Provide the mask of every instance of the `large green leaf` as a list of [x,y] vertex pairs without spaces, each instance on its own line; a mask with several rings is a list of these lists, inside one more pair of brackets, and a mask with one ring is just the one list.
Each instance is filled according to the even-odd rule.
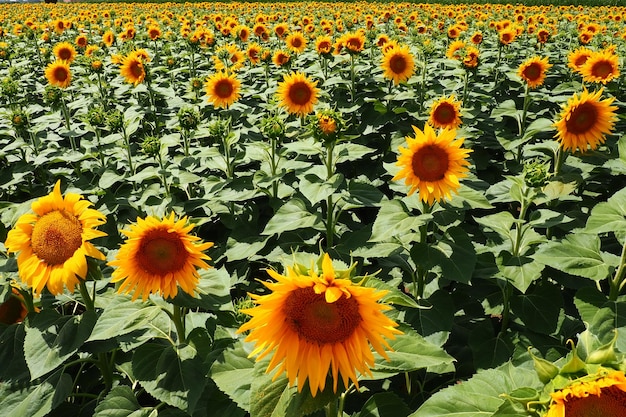
[[372,227],[372,234],[370,240],[372,242],[378,242],[387,241],[397,236],[402,236],[407,234],[414,233],[418,230],[421,225],[431,218],[431,215],[420,215],[414,216],[409,213],[407,207],[399,200],[382,201],[380,209]]
[[147,408],[142,408],[130,387],[122,385],[113,388],[102,401],[96,407],[94,417],[148,417],[153,409]]
[[517,389],[526,387],[535,388],[542,385],[541,384],[534,369],[525,367],[515,367],[509,362],[495,369],[482,370],[468,380],[443,389],[437,392],[431,397],[415,412],[408,417],[491,417],[507,400],[501,395],[509,393]]
[[312,205],[325,200],[331,195],[335,193],[344,181],[344,177],[340,174],[336,174],[327,180],[325,180],[312,173],[303,176],[300,180],[298,189]]
[[17,389],[6,383],[0,381],[0,413],[4,416],[15,416],[44,417],[52,410],[56,408],[65,400],[72,390],[72,378],[69,374],[65,374],[61,371],[57,371],[44,380],[28,387]]
[[212,268],[199,271],[200,279],[196,291],[196,296],[192,296],[183,291],[179,291],[172,303],[191,308],[201,308],[213,311],[232,311],[233,307],[230,292],[230,277],[227,270],[223,268]]
[[298,199],[291,199],[278,209],[274,216],[270,219],[262,233],[264,235],[279,235],[284,232],[300,229],[313,228],[320,228],[322,224],[322,216],[318,213],[313,213],[308,209],[303,201]]
[[[0,381],[12,383],[28,382],[30,379],[30,374],[24,356],[24,351],[25,329],[24,324],[14,324],[5,328],[0,335],[0,363],[3,364],[0,368]],[[3,329],[0,326],[0,331]]]
[[409,415],[410,411],[409,407],[407,406],[399,396],[392,392],[385,392],[381,393],[377,393],[370,397],[363,407],[357,417],[405,417]]
[[585,231],[594,234],[612,232],[622,236],[626,233],[626,187],[617,192],[605,202],[601,202],[594,206],[586,223]]
[[497,266],[499,270],[499,276],[509,281],[520,291],[524,293],[533,282],[541,277],[541,273],[545,266],[528,256],[514,256],[504,250],[496,259]]
[[87,311],[77,316],[62,316],[54,310],[44,310],[39,313],[29,315],[24,343],[24,350],[25,358],[33,380],[42,376],[62,365],[64,361],[73,356],[89,337],[96,322],[96,314],[92,311]]
[[511,308],[514,313],[524,324],[528,328],[535,332],[546,334],[550,334],[556,330],[560,313],[563,306],[563,300],[560,287],[548,282],[543,282],[542,284],[535,287],[530,291],[525,294],[512,297],[511,304]]
[[604,279],[608,276],[610,269],[601,255],[600,248],[600,240],[597,235],[581,234],[569,234],[561,242],[551,241],[540,246],[534,257],[536,261],[540,262],[551,267],[570,274],[587,278],[597,281]]
[[214,362],[210,370],[210,376],[221,391],[228,395],[239,407],[246,411],[250,411],[250,392],[254,371],[255,363],[253,359],[248,358],[248,353],[244,350],[242,345],[238,343],[235,347],[224,351],[219,359]]

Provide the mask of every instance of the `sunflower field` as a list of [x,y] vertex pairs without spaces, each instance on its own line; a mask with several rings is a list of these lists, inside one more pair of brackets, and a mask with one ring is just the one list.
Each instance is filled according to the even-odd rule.
[[626,415],[626,171],[625,103],[626,7],[341,2],[122,3],[0,4],[0,276],[0,416],[191,417],[475,417],[622,417]]

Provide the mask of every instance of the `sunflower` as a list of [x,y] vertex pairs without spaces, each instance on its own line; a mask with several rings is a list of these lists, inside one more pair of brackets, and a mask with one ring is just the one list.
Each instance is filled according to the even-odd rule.
[[159,26],[155,25],[150,25],[147,30],[149,38],[154,41],[158,39],[162,36],[162,33]]
[[307,44],[307,40],[306,39],[301,32],[293,32],[288,35],[285,40],[286,45],[289,50],[295,53],[299,53],[303,52],[306,48]]
[[236,77],[234,73],[230,74],[223,72],[217,72],[208,78],[205,85],[206,92],[208,96],[208,102],[214,104],[214,107],[220,107],[227,108],[239,99],[241,83]]
[[446,53],[446,57],[449,59],[455,59],[459,60],[463,57],[460,55],[460,51],[464,49],[466,46],[464,41],[460,40],[455,40],[457,41],[452,42],[447,49]]
[[320,55],[328,57],[332,54],[333,50],[333,43],[331,37],[326,35],[321,35],[316,38],[315,42],[316,52]]
[[381,66],[383,70],[383,76],[388,79],[393,80],[394,84],[396,85],[409,79],[414,74],[415,66],[414,58],[407,45],[398,45],[385,53],[382,57],[381,62]]
[[508,45],[512,43],[515,39],[517,36],[517,31],[513,28],[508,27],[504,29],[499,32],[499,42],[503,45]]
[[459,127],[462,122],[460,118],[460,109],[461,103],[456,100],[454,94],[449,97],[443,97],[437,100],[432,104],[429,117],[427,123],[434,128],[440,128],[455,129]]
[[620,417],[626,415],[626,377],[622,371],[608,370],[600,370],[597,374],[579,378],[564,388],[550,394],[551,402],[548,410],[544,417],[585,417],[593,415],[608,417]]
[[211,267],[204,261],[211,259],[202,252],[213,246],[213,242],[199,243],[200,238],[189,234],[195,225],[187,223],[187,217],[176,220],[173,211],[170,216],[160,219],[151,215],[143,219],[137,217],[137,223],[121,231],[127,238],[126,242],[121,246],[114,260],[107,264],[116,268],[110,276],[113,283],[123,281],[118,289],[118,293],[133,293],[133,300],[141,296],[144,301],[152,294],[160,294],[165,298],[173,298],[178,294],[178,285],[186,293],[193,296],[199,280],[199,275],[196,268],[207,269]]
[[45,76],[48,81],[50,85],[56,86],[62,88],[66,88],[70,85],[72,76],[69,64],[67,61],[56,61],[49,64],[48,65],[45,70]]
[[600,100],[603,90],[601,89],[591,94],[586,90],[579,95],[575,94],[570,98],[561,113],[559,120],[554,124],[557,130],[556,137],[563,149],[574,151],[578,149],[584,152],[589,148],[594,150],[605,141],[605,134],[610,134],[617,117],[615,113],[617,106],[610,106],[615,101],[613,97],[604,100]]
[[262,49],[260,45],[258,43],[252,42],[252,44],[251,42],[246,50],[246,55],[248,59],[252,65],[256,65],[260,63],[261,61],[261,53]]
[[83,48],[83,49],[87,46],[88,42],[88,39],[86,35],[82,34],[79,34],[75,39],[75,43],[79,48]]
[[568,54],[568,67],[572,69],[572,70],[576,72],[580,72],[583,66],[591,55],[594,52],[586,47],[581,47],[573,51]]
[[130,53],[125,57],[121,60],[120,74],[124,77],[127,82],[135,85],[136,86],[144,81],[146,76],[146,72],[144,66],[144,61],[143,56],[134,52]]
[[72,44],[68,42],[60,42],[53,47],[53,52],[57,59],[62,61],[66,61],[70,63],[74,60],[77,54],[76,50]]
[[317,98],[319,90],[316,86],[318,81],[312,81],[304,74],[300,72],[293,73],[284,75],[283,80],[278,86],[277,94],[281,105],[286,108],[289,113],[303,116],[312,112],[314,106],[317,102]]
[[312,396],[324,390],[329,371],[333,380],[333,391],[337,391],[339,375],[346,388],[351,380],[358,387],[357,372],[363,375],[371,375],[370,369],[374,364],[374,357],[370,345],[382,356],[388,359],[385,348],[390,349],[387,339],[394,339],[396,334],[402,334],[397,328],[397,324],[383,313],[391,307],[378,302],[387,292],[354,284],[350,279],[349,271],[335,271],[329,254],[323,254],[320,276],[313,266],[308,271],[302,266],[287,267],[287,275],[282,275],[269,269],[268,274],[278,282],[262,282],[272,292],[266,295],[250,294],[257,306],[241,311],[253,317],[238,329],[238,333],[250,331],[245,341],[255,341],[256,345],[250,356],[258,355],[257,361],[270,354],[272,358],[268,366],[267,372],[279,367],[274,379],[285,372],[291,386],[297,384],[298,391],[302,390],[307,379]]
[[107,235],[93,228],[106,223],[106,217],[97,210],[89,208],[91,203],[78,194],[68,192],[64,198],[60,190],[60,181],[57,181],[52,192],[32,203],[31,208],[34,213],[21,215],[13,229],[9,231],[5,244],[8,252],[20,252],[17,260],[20,279],[38,294],[46,287],[54,296],[62,293],[65,285],[71,293],[79,280],[87,276],[87,256],[101,260],[106,258],[88,240]]
[[109,30],[102,35],[102,41],[107,47],[111,47],[115,41],[115,34],[111,31]]
[[364,33],[361,31],[351,33],[347,33],[342,36],[342,43],[345,47],[348,53],[353,54],[357,54],[363,51],[365,45],[366,39]]
[[552,65],[548,63],[548,57],[541,58],[536,56],[528,59],[519,66],[517,74],[527,83],[529,88],[533,89],[542,85],[546,77],[546,72]]
[[472,69],[477,67],[479,63],[479,53],[480,55],[479,49],[473,46],[469,46],[465,48],[465,56],[462,62],[465,68]]
[[580,71],[583,77],[583,81],[588,83],[593,82],[598,82],[604,84],[618,77],[620,73],[619,68],[619,57],[614,53],[606,50],[592,53],[582,66]]
[[460,186],[459,179],[466,177],[469,163],[466,159],[471,150],[461,148],[464,139],[456,139],[456,129],[443,129],[437,134],[431,126],[426,124],[423,132],[413,125],[415,137],[406,136],[407,148],[399,147],[400,154],[396,164],[403,168],[394,176],[393,181],[405,178],[405,183],[410,186],[408,196],[418,190],[422,201],[432,205],[435,200],[440,201],[446,197],[451,199],[451,191],[456,191]]
[[284,66],[285,65],[289,63],[291,58],[290,54],[288,52],[281,49],[277,49],[272,56],[272,62],[278,67]]

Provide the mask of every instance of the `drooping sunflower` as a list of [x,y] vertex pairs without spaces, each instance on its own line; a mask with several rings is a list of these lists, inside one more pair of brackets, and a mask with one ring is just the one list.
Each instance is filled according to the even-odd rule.
[[239,99],[241,83],[236,77],[234,73],[229,74],[224,72],[217,72],[208,78],[205,85],[205,89],[208,97],[208,102],[213,104],[216,107],[228,108],[230,106]]
[[115,34],[111,31],[109,30],[102,35],[102,41],[107,47],[111,47],[115,41]]
[[423,131],[413,125],[415,137],[406,136],[407,148],[399,147],[400,154],[396,164],[402,168],[392,179],[396,180],[405,179],[405,183],[410,186],[408,195],[413,194],[417,189],[421,200],[431,205],[435,201],[441,201],[445,198],[451,198],[451,191],[456,191],[460,186],[459,179],[467,176],[469,162],[467,158],[471,150],[467,149],[461,149],[464,139],[456,139],[456,130],[450,129],[443,129],[437,134],[431,126],[426,124]]
[[413,56],[410,51],[408,46],[404,45],[398,45],[385,53],[382,57],[381,62],[381,66],[383,70],[383,76],[388,79],[393,80],[394,84],[396,85],[409,79],[414,74],[415,68],[415,62]]
[[44,72],[46,78],[50,84],[62,88],[67,88],[71,82],[72,76],[69,64],[67,61],[54,61],[47,66]]
[[152,294],[161,294],[163,298],[172,298],[177,295],[179,286],[186,293],[193,296],[199,280],[198,268],[207,269],[211,267],[204,261],[212,259],[202,252],[213,246],[212,242],[199,243],[200,238],[189,234],[193,230],[194,224],[187,224],[187,216],[177,220],[173,211],[169,217],[159,218],[150,215],[144,219],[138,218],[136,224],[131,225],[129,229],[120,230],[128,238],[120,248],[114,260],[107,264],[116,268],[111,275],[111,282],[116,283],[122,281],[117,293],[132,293],[133,301],[141,296],[144,301]]
[[580,71],[583,78],[583,81],[589,83],[596,82],[604,84],[618,77],[620,73],[619,68],[619,56],[610,51],[602,50],[591,54],[582,66]]
[[579,378],[566,387],[555,392],[551,393],[551,402],[548,410],[544,417],[586,417],[594,415],[606,417],[621,417],[626,415],[626,377],[622,371],[610,370],[600,370],[597,374]]
[[519,66],[517,74],[527,83],[529,88],[533,89],[542,85],[545,80],[547,70],[553,65],[548,63],[548,57],[541,58],[536,56],[528,59]]
[[392,307],[378,302],[387,292],[354,284],[350,279],[348,271],[336,271],[329,256],[325,254],[322,259],[321,274],[317,274],[317,268],[287,267],[287,275],[282,275],[272,270],[267,273],[277,282],[262,282],[272,292],[266,295],[250,294],[257,306],[241,311],[253,317],[238,329],[238,333],[250,331],[245,341],[255,341],[256,345],[250,356],[258,355],[257,361],[272,353],[267,372],[279,367],[274,379],[285,372],[291,386],[296,385],[300,392],[307,380],[312,396],[324,390],[329,371],[333,381],[333,391],[337,391],[340,376],[346,388],[351,380],[358,388],[358,374],[371,375],[370,368],[375,364],[370,345],[383,357],[388,358],[384,348],[390,349],[386,339],[394,339],[396,334],[402,334],[397,328],[397,324],[383,313]]
[[300,72],[293,73],[284,75],[283,80],[278,86],[277,95],[282,106],[286,108],[289,113],[303,116],[312,112],[313,106],[317,103],[319,90],[316,86],[318,81],[312,81],[304,74]]
[[461,103],[456,100],[454,95],[447,97],[443,97],[437,100],[432,104],[429,117],[427,123],[436,128],[456,129],[461,125],[462,121],[460,117],[460,107]]
[[617,117],[615,112],[619,107],[610,105],[614,102],[614,97],[600,100],[603,88],[593,93],[584,90],[580,95],[574,94],[568,101],[560,114],[560,118],[555,124],[557,131],[555,136],[563,149],[574,151],[578,149],[584,152],[588,149],[594,150],[605,141],[605,135],[610,134]]
[[89,240],[107,235],[94,228],[106,222],[106,217],[97,210],[88,208],[93,204],[76,193],[67,193],[64,198],[60,190],[60,181],[57,181],[52,192],[32,203],[31,208],[34,213],[28,213],[20,216],[14,228],[8,233],[5,245],[9,253],[19,252],[17,261],[20,279],[31,288],[35,294],[39,294],[45,286],[54,296],[62,293],[65,286],[71,293],[80,279],[85,279],[88,269],[86,256],[104,261],[105,256],[91,244]]
[[62,61],[66,61],[70,63],[74,60],[77,54],[76,50],[72,44],[68,42],[60,42],[55,45],[53,49],[53,53],[57,59]]
[[465,56],[462,61],[463,66],[468,69],[473,69],[479,66],[479,57],[480,53],[479,49],[473,46],[469,46],[465,48]]
[[120,69],[120,74],[125,78],[126,82],[133,84],[136,86],[144,81],[146,75],[146,71],[144,67],[144,60],[141,54],[131,52],[126,56],[122,59]]
[[12,292],[6,300],[0,304],[0,324],[4,324],[9,325],[23,321],[28,312],[24,302],[23,298],[17,289],[12,288]]

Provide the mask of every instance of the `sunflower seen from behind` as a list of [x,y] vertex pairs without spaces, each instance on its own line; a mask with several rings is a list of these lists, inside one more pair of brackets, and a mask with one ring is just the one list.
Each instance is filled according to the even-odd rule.
[[401,82],[407,81],[415,72],[415,61],[407,45],[397,45],[384,53],[381,59],[381,65],[384,77],[393,81],[394,85],[397,85]]
[[314,107],[318,100],[319,89],[316,87],[317,81],[310,80],[304,73],[298,72],[294,72],[284,75],[283,81],[278,84],[277,96],[280,102],[280,105],[287,109],[288,113],[304,116],[312,112]]
[[212,104],[216,107],[228,108],[239,99],[240,95],[241,82],[239,81],[234,73],[229,74],[223,71],[219,71],[208,78],[205,84],[205,89],[208,102]]
[[115,268],[111,275],[111,283],[121,282],[118,288],[118,293],[132,293],[133,300],[141,297],[145,302],[151,294],[159,294],[166,299],[176,297],[179,287],[186,293],[193,296],[199,281],[198,268],[207,269],[211,267],[205,262],[211,259],[202,252],[214,246],[212,242],[201,243],[200,238],[190,234],[195,225],[187,223],[187,216],[177,220],[173,211],[169,217],[160,218],[153,216],[138,218],[136,223],[121,231],[127,238],[120,248],[114,260],[107,264]]
[[104,261],[105,256],[88,241],[107,235],[103,232],[94,229],[106,222],[106,216],[91,207],[92,203],[84,199],[79,194],[68,193],[63,197],[58,180],[51,193],[34,201],[31,206],[32,213],[21,215],[13,229],[8,232],[5,244],[8,253],[19,253],[17,260],[19,275],[22,281],[33,290],[34,294],[40,294],[45,286],[52,295],[62,294],[65,286],[71,293],[79,282],[86,278],[88,270],[87,257]]
[[337,392],[339,377],[347,388],[351,381],[358,388],[358,375],[372,375],[370,370],[374,365],[374,358],[371,347],[388,360],[385,349],[391,349],[386,339],[394,339],[396,334],[401,334],[396,323],[383,313],[392,308],[379,302],[387,292],[354,284],[350,277],[351,268],[346,271],[336,271],[328,254],[324,254],[321,261],[321,275],[313,264],[309,270],[300,264],[288,268],[285,276],[270,269],[267,273],[277,282],[262,282],[271,292],[265,295],[250,294],[257,306],[241,311],[253,317],[239,328],[238,333],[250,331],[245,340],[255,342],[255,347],[250,356],[258,356],[256,361],[271,355],[267,373],[278,367],[274,379],[285,372],[291,386],[296,385],[300,393],[307,381],[312,395],[324,390],[329,372],[332,378],[333,392]]
[[576,151],[577,149],[584,152],[589,149],[594,150],[605,141],[605,135],[610,134],[617,118],[615,111],[619,108],[611,105],[615,98],[600,99],[604,89],[591,93],[585,90],[580,94],[574,94],[568,101],[561,111],[560,118],[554,124],[557,130],[556,137],[561,147],[565,150]]
[[422,201],[431,205],[436,201],[440,202],[446,198],[450,199],[452,191],[456,192],[460,186],[459,180],[466,177],[470,163],[467,159],[471,150],[462,148],[464,140],[456,138],[456,129],[441,129],[438,134],[430,125],[426,124],[423,131],[413,125],[415,137],[407,136],[406,140],[407,148],[399,147],[400,154],[396,164],[402,168],[393,178],[394,181],[404,179],[409,188],[408,196],[419,190],[419,196]]

